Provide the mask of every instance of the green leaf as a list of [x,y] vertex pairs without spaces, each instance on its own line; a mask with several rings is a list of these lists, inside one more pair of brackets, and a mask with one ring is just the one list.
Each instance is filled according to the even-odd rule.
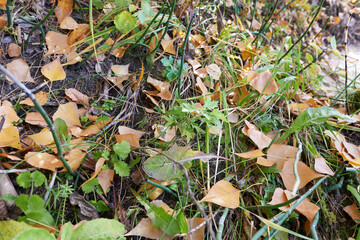
[[123,236],[126,232],[124,225],[117,221],[112,219],[99,218],[97,219],[85,222],[73,231],[71,236],[71,240],[83,240],[87,239],[100,240],[114,240],[112,239],[126,240]]
[[132,30],[135,26],[136,22],[136,18],[133,16],[128,11],[124,11],[122,12],[116,16],[115,17],[114,22],[117,29],[123,33],[126,33]]
[[116,4],[117,7],[120,8],[126,7],[130,5],[132,2],[131,0],[115,0]]
[[331,42],[330,40],[332,50],[336,50],[337,48],[337,46],[335,45],[337,45],[335,36],[334,35],[331,39]]
[[89,193],[94,191],[94,187],[98,185],[98,179],[96,178],[93,179],[87,182],[83,185],[82,184],[82,189],[84,192],[85,193]]
[[147,212],[148,217],[151,219],[151,223],[156,227],[160,228],[161,229],[167,234],[171,236],[181,233],[181,230],[179,225],[177,221],[162,208],[150,203],[145,199],[142,197],[132,189],[130,187],[130,189],[139,202],[144,206]]
[[28,170],[27,172],[22,173],[16,177],[16,181],[20,187],[21,186],[23,188],[27,188],[31,186],[31,174]]
[[45,175],[38,171],[34,171],[31,175],[31,177],[34,183],[34,186],[37,187],[42,186],[45,181],[46,178]]
[[284,140],[291,134],[297,131],[301,130],[305,127],[313,125],[317,125],[322,124],[328,120],[328,118],[332,117],[336,117],[344,120],[350,123],[354,123],[356,120],[335,110],[331,107],[323,106],[324,107],[314,108],[309,108],[299,115],[295,120],[286,133],[282,136],[280,138],[277,142],[281,142]]
[[104,5],[102,1],[103,0],[93,0],[92,4],[97,8],[95,9],[103,9]]
[[1,196],[0,199],[4,201],[10,202],[14,202],[17,197],[11,194],[5,194]]
[[7,240],[27,240],[31,239],[44,240],[55,240],[54,236],[44,229],[39,228],[35,228],[23,222],[13,221],[15,220],[11,220],[7,221],[4,221],[0,222],[0,233],[2,233],[2,239]]
[[144,13],[146,17],[151,17],[153,12],[153,10],[150,5],[150,0],[141,0],[141,6],[142,10]]
[[55,131],[56,133],[62,143],[66,142],[66,140],[69,136],[68,133],[68,129],[66,124],[65,121],[60,118],[58,118],[54,121]]
[[130,169],[128,165],[128,164],[123,161],[119,161],[115,163],[114,164],[114,169],[117,174],[121,177],[126,177],[130,175]]
[[113,147],[113,149],[117,156],[121,159],[125,159],[127,157],[131,150],[130,148],[130,144],[128,142],[124,141],[120,142],[122,143],[116,143]]
[[63,226],[61,234],[61,239],[59,240],[67,240],[72,239],[72,224],[69,222],[68,222]]
[[89,203],[96,207],[97,212],[105,212],[110,210],[107,205],[106,205],[104,201],[100,200],[97,202],[93,200],[90,200]]
[[164,151],[161,155],[156,155],[149,158],[144,162],[143,169],[149,176],[158,180],[169,180],[178,178],[181,179],[182,177],[182,171],[176,166],[166,157],[164,155],[170,157],[174,160],[184,165],[187,169],[191,167],[191,161],[185,159],[203,155],[203,153],[196,151],[183,147],[174,147],[168,151]]
[[187,233],[188,231],[188,226],[185,215],[183,210],[180,210],[177,214],[176,218],[180,228],[181,233]]

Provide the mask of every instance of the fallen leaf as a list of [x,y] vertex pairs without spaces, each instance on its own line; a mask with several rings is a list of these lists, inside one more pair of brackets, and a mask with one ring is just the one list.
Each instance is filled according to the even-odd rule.
[[84,104],[86,108],[87,107],[89,106],[89,97],[75,89],[76,88],[68,88],[70,89],[65,89],[65,93],[66,97],[69,101],[73,101],[74,102]]
[[18,129],[14,126],[11,126],[1,129],[0,134],[0,147],[12,147],[17,149],[21,149],[21,147],[19,133]]
[[310,107],[307,104],[303,103],[292,103],[294,104],[289,104],[289,108],[291,113],[297,116],[304,111]]
[[115,65],[111,66],[111,68],[116,77],[108,77],[108,81],[109,80],[116,86],[121,89],[123,89],[122,82],[128,79],[130,75],[129,72],[129,68],[130,64],[126,64],[128,65]]
[[40,146],[40,145],[44,145],[45,146],[50,144],[54,142],[53,136],[50,130],[46,128],[44,128],[38,133],[30,135],[27,136],[32,139],[36,144]]
[[63,167],[63,165],[61,161],[54,155],[49,154],[44,152],[41,153],[37,152],[28,152],[24,157],[26,161],[26,162],[35,167],[49,170],[55,172],[57,168]]
[[67,16],[61,21],[60,26],[60,28],[70,30],[74,30],[78,28],[79,26],[79,25],[72,17],[68,16]]
[[[7,70],[14,75],[17,79],[18,80],[22,82],[31,82],[35,83],[35,82],[31,76],[30,73],[30,68],[26,62],[23,59],[19,58],[21,59],[16,59],[6,65]],[[11,79],[6,76],[6,78],[7,80],[12,81]]]
[[173,44],[176,39],[175,37],[175,39],[171,39],[169,35],[166,33],[164,37],[161,41],[161,45],[166,53],[169,53],[175,55],[176,53],[175,49],[174,48]]
[[48,125],[41,114],[38,112],[28,112],[26,115],[25,122],[30,124],[33,125],[37,125],[43,127],[43,128],[48,126]]
[[249,72],[248,77],[248,82],[250,82],[250,85],[260,93],[265,95],[269,94],[273,94],[277,92],[278,91],[278,87],[276,83],[274,78],[272,78],[272,73],[268,70],[265,71],[261,73],[259,73],[252,71]]
[[193,70],[195,70],[201,67],[201,64],[195,59],[193,60],[189,59],[187,60],[189,64],[193,67]]
[[104,164],[106,159],[102,157],[101,158],[97,160],[95,167],[95,171],[92,174],[90,178],[81,185],[82,186],[96,177],[101,170]]
[[[75,171],[79,168],[86,154],[86,152],[79,149],[72,149],[64,155],[64,157],[67,162],[72,170]],[[60,172],[65,172],[68,170],[65,168]]]
[[131,128],[124,126],[119,126],[118,129],[118,131],[120,135],[127,134],[134,134],[138,136],[138,138],[140,138],[147,132],[135,130]]
[[107,191],[109,187],[110,187],[113,180],[115,171],[111,169],[103,169],[97,176],[98,182],[102,189],[105,195],[107,194]]
[[104,127],[110,122],[112,121],[113,117],[110,117],[109,119],[105,121],[103,120],[93,123],[95,124],[90,125],[84,129],[83,130],[77,127],[70,127],[70,131],[74,136],[81,137],[85,137],[92,136],[96,134]]
[[354,201],[354,203],[343,208],[344,211],[357,223],[359,223],[360,219],[359,209],[356,203]]
[[10,43],[8,47],[8,48],[7,52],[10,57],[16,57],[20,56],[21,52],[21,47],[14,43]]
[[[80,210],[79,217],[83,218],[81,219],[86,219],[90,220],[91,219],[95,219],[99,218],[99,215],[96,209],[96,207],[91,204],[87,201],[86,201],[84,197],[79,194],[79,193],[76,192],[68,196],[70,197],[69,198],[70,202],[73,206],[79,206]],[[102,236],[104,235],[99,235]]]
[[136,226],[135,228],[134,228],[129,232],[124,235],[125,236],[139,236],[152,239],[160,239],[163,237],[164,240],[168,240],[172,239],[172,237],[166,234],[164,236],[164,232],[161,229],[156,227],[151,223],[151,219],[149,218],[143,218]]
[[54,61],[44,65],[41,69],[41,73],[50,81],[54,81],[63,80],[66,78],[66,74],[59,60],[59,59],[54,60]]
[[67,0],[68,1],[59,1],[57,6],[54,11],[55,15],[57,18],[59,23],[60,23],[67,17],[72,13],[73,7],[72,9],[73,5],[72,0],[71,1]]
[[[203,238],[204,233],[205,225],[204,225],[197,230],[193,232],[188,236],[186,236],[185,235],[184,240],[202,240]],[[202,225],[205,220],[204,218],[193,218],[189,220],[187,219],[188,226],[189,232],[194,229],[196,229],[201,223]]]
[[48,52],[47,50],[46,56],[53,54],[58,54],[69,53],[71,49],[69,47],[67,40],[68,40],[68,36],[67,35],[52,31],[48,31],[46,35],[46,41]]
[[[281,173],[280,174],[283,180],[286,189],[292,191],[296,180],[294,173],[294,161],[295,159],[290,158],[284,162],[284,165]],[[300,184],[298,189],[302,188],[308,183],[312,180],[321,177],[325,176],[324,175],[317,173],[301,161],[299,161],[297,167],[298,172],[300,179]]]
[[150,77],[150,74],[147,79],[147,82],[157,89],[160,92],[155,95],[163,99],[164,100],[170,100],[172,99],[172,95],[170,91],[169,92],[170,84],[171,83],[163,81],[159,81]]
[[4,122],[2,127],[5,128],[9,127],[14,126],[12,122],[18,122],[20,119],[17,115],[13,107],[11,106],[2,105],[1,107],[0,105],[0,121],[2,121],[2,115],[5,115],[5,122]]
[[131,150],[133,150],[140,147],[139,141],[139,137],[137,135],[133,134],[120,134],[122,135],[115,134],[115,136],[117,143],[122,143],[120,142],[125,141],[129,143],[131,148]]
[[88,24],[79,24],[77,29],[72,31],[69,35],[67,41],[68,45],[73,45],[82,40],[86,38],[90,33],[90,29]]
[[117,58],[119,58],[123,57],[123,56],[126,51],[126,49],[131,45],[129,44],[125,45],[127,46],[123,46],[115,48],[110,52]]
[[66,56],[67,61],[67,65],[71,65],[76,63],[80,61],[82,61],[82,57],[81,59],[80,54],[77,53],[76,47],[74,47]]
[[208,193],[200,202],[204,202],[203,201],[217,204],[218,205],[229,208],[234,209],[238,207],[240,203],[239,199],[240,195],[240,190],[237,189],[233,187],[231,183],[223,180],[222,180],[218,182],[213,186],[212,186]]
[[176,132],[175,128],[167,128],[161,125],[154,124],[153,126],[154,132],[154,137],[166,142],[170,142],[175,137],[176,133]]
[[208,74],[215,80],[219,80],[221,75],[221,70],[218,65],[215,64],[211,64],[205,67],[205,68]]
[[265,154],[259,149],[257,149],[255,150],[242,153],[233,153],[236,155],[242,158],[255,158],[263,156]]
[[284,165],[284,162],[289,159],[294,159],[296,158],[296,154],[298,150],[298,148],[287,145],[279,144],[274,144],[268,149],[267,154],[267,159],[277,164],[276,168],[282,170]]
[[245,121],[245,125],[242,129],[242,132],[252,140],[258,147],[261,151],[264,148],[268,147],[272,140],[272,139],[266,136],[265,134],[258,130],[256,126],[250,123],[246,120]]
[[53,117],[53,121],[55,121],[55,119],[60,118],[66,122],[66,124],[68,127],[73,126],[81,126],[78,109],[76,103],[72,102],[71,102],[64,104],[60,104],[57,111],[54,113]]
[[0,8],[4,8],[2,9],[6,8],[6,6],[7,0],[0,0]]
[[333,176],[334,174],[334,173],[331,169],[326,163],[325,159],[323,158],[316,158],[315,161],[314,167],[315,171],[319,172],[320,173],[327,174]]
[[[48,93],[41,91],[39,91],[39,92],[35,94],[35,98],[39,103],[40,105],[44,105],[48,100]],[[24,99],[24,100],[19,103],[22,104],[30,106],[35,106],[33,102],[30,98],[28,98]]]

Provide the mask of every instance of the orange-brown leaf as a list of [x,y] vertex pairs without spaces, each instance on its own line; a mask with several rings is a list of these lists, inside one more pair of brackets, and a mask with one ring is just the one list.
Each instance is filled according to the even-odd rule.
[[223,180],[222,180],[218,182],[213,186],[212,186],[208,193],[201,201],[209,202],[214,203],[221,206],[226,207],[233,209],[238,207],[240,203],[239,199],[240,195],[240,190],[237,189],[233,187],[231,183]]
[[14,43],[10,43],[8,47],[8,48],[7,52],[10,57],[16,57],[20,56],[21,52],[21,47]]
[[[7,70],[13,74],[19,81],[24,82],[31,82],[35,83],[35,82],[31,76],[30,73],[30,68],[26,62],[22,59],[16,59],[6,65]],[[6,75],[6,79],[10,81],[13,81],[11,80]]]

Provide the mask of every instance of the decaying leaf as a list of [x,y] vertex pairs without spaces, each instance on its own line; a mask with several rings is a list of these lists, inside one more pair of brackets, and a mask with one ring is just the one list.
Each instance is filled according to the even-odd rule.
[[[31,76],[30,73],[30,68],[26,62],[22,59],[16,59],[11,62],[7,64],[6,65],[7,70],[15,76],[19,81],[24,82],[31,82],[35,83],[35,82]],[[10,81],[12,81],[11,79],[6,76],[6,79]]]
[[80,213],[79,211],[80,218],[89,220],[91,219],[95,219],[99,218],[99,214],[98,213],[95,206],[94,206],[84,199],[85,198],[78,193],[74,193],[68,196],[71,204],[75,206],[79,206],[80,210]]
[[272,139],[265,135],[265,134],[258,130],[256,126],[250,123],[246,120],[245,121],[245,125],[242,130],[242,132],[252,140],[258,147],[261,150],[266,147],[268,147],[272,140]]
[[249,72],[248,77],[248,81],[252,87],[256,89],[259,93],[267,95],[268,94],[273,94],[277,92],[278,91],[278,87],[270,71],[266,70],[265,72],[259,73],[252,71]]
[[200,202],[204,201],[214,203],[221,206],[233,209],[238,207],[240,203],[240,190],[237,189],[233,187],[231,183],[227,181],[222,180],[218,182],[213,186],[212,186],[208,193]]
[[205,67],[205,68],[207,72],[214,80],[218,80],[220,79],[221,71],[221,70],[217,64],[211,64]]
[[102,157],[96,162],[95,169],[95,170],[92,174],[90,178],[81,185],[81,186],[85,184],[95,178],[101,170],[104,164],[106,159]]
[[136,227],[126,234],[123,236],[139,236],[152,239],[161,239],[168,240],[172,239],[172,237],[166,234],[164,235],[163,231],[159,228],[155,227],[151,222],[150,218],[143,218],[136,226]]

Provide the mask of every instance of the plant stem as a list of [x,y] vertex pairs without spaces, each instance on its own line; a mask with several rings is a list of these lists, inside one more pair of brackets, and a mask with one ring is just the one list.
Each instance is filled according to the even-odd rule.
[[317,232],[316,231],[316,227],[318,223],[319,219],[320,212],[318,211],[315,216],[312,223],[311,222],[310,228],[311,234],[314,240],[318,240]]
[[300,157],[300,155],[302,151],[302,145],[301,141],[300,141],[297,133],[295,133],[295,135],[299,145],[294,162],[293,168],[295,179],[295,181],[292,192],[292,195],[295,196],[300,184],[300,178],[298,172],[298,168],[297,168]]
[[222,235],[224,228],[224,223],[228,214],[229,210],[229,208],[225,208],[223,214],[220,219],[219,222],[218,230],[216,236],[216,240],[222,240],[223,238],[222,239]]
[[34,94],[21,82],[11,73],[3,66],[0,63],[0,71],[2,72],[11,79],[14,83],[18,85],[20,89],[24,91],[27,94],[34,104],[36,109],[38,110],[48,125],[49,127],[55,142],[58,152],[57,156],[59,157],[64,166],[71,175],[74,176],[74,173],[70,166],[69,166],[62,153],[62,147],[58,137],[55,131],[55,128],[52,122],[47,114],[43,108],[40,104],[36,99]]
[[11,28],[12,26],[12,21],[10,9],[9,4],[10,6],[11,0],[7,0],[6,5],[6,11],[7,17],[8,27]]

